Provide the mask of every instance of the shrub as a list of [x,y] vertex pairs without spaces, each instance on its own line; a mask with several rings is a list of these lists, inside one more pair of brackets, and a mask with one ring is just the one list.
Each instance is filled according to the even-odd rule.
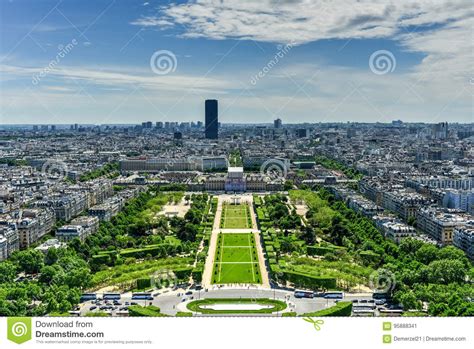
[[129,306],[128,310],[129,312],[129,316],[134,317],[161,317],[166,316],[165,314],[161,314],[160,312],[160,308],[152,305],[150,306],[144,307],[137,305],[132,305],[134,306]]
[[282,280],[286,280],[291,282],[297,287],[301,287],[315,290],[320,289],[336,289],[336,279],[329,277],[318,277],[307,274],[299,273],[300,272],[287,271],[283,270],[281,273]]
[[145,289],[151,287],[151,279],[149,278],[139,278],[141,279],[137,279],[137,289]]
[[350,316],[352,312],[352,302],[338,302],[335,306],[315,312],[302,314],[304,315],[302,316],[314,317],[335,316]]

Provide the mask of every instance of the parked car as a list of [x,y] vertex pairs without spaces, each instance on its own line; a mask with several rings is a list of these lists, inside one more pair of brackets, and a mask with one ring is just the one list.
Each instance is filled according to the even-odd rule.
[[376,299],[375,302],[376,305],[382,305],[386,303],[386,299]]

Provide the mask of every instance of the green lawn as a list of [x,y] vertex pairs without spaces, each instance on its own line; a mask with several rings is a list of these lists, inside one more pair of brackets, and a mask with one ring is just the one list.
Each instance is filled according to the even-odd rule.
[[251,222],[249,208],[248,204],[239,204],[235,205],[227,203],[223,205],[223,210],[221,220],[221,228],[226,229],[242,229],[251,228]]
[[261,283],[261,278],[254,237],[252,233],[219,233],[213,273],[213,283],[217,284],[240,283],[248,283],[257,284]]

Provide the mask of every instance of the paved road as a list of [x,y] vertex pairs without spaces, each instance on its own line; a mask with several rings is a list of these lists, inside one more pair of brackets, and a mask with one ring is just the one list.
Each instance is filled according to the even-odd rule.
[[[295,298],[292,291],[276,289],[236,289],[226,288],[216,289],[202,290],[201,291],[180,289],[172,291],[156,291],[159,293],[153,301],[133,301],[142,306],[149,305],[154,305],[160,307],[162,313],[170,315],[174,315],[179,311],[187,311],[186,304],[193,300],[207,298],[266,298],[282,300],[288,303],[288,307],[285,311],[293,311],[300,314],[321,310],[335,305],[335,301],[322,298],[304,299]],[[354,299],[372,299],[370,294],[352,294],[346,296],[344,300],[351,301]],[[124,307],[126,302],[131,303],[131,293],[123,295],[117,308]],[[91,306],[96,306],[89,301],[81,305],[81,316],[90,311]],[[266,316],[278,316],[282,313],[264,314]],[[117,316],[117,310],[112,311],[112,315]],[[188,291],[192,291],[192,295],[184,295]],[[197,313],[196,316],[201,316]],[[235,314],[230,316],[236,316]]]

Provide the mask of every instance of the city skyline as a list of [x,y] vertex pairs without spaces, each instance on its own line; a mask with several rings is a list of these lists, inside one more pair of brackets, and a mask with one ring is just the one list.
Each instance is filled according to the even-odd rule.
[[[472,52],[464,39],[469,36],[472,20],[469,1],[410,4],[404,1],[391,4],[346,1],[337,11],[317,1],[247,3],[244,7],[234,0],[222,3],[207,1],[169,3],[165,1],[133,2],[99,1],[89,4],[47,0],[39,3],[2,2],[0,60],[0,120],[2,124],[53,124],[70,123],[109,124],[173,120],[179,121],[202,120],[202,99],[219,99],[221,123],[271,123],[277,118],[302,122],[388,122],[399,119],[405,122],[472,122]],[[168,54],[167,61],[160,60],[160,54]],[[269,8],[265,14],[259,6]],[[160,65],[169,62],[169,67]]]

